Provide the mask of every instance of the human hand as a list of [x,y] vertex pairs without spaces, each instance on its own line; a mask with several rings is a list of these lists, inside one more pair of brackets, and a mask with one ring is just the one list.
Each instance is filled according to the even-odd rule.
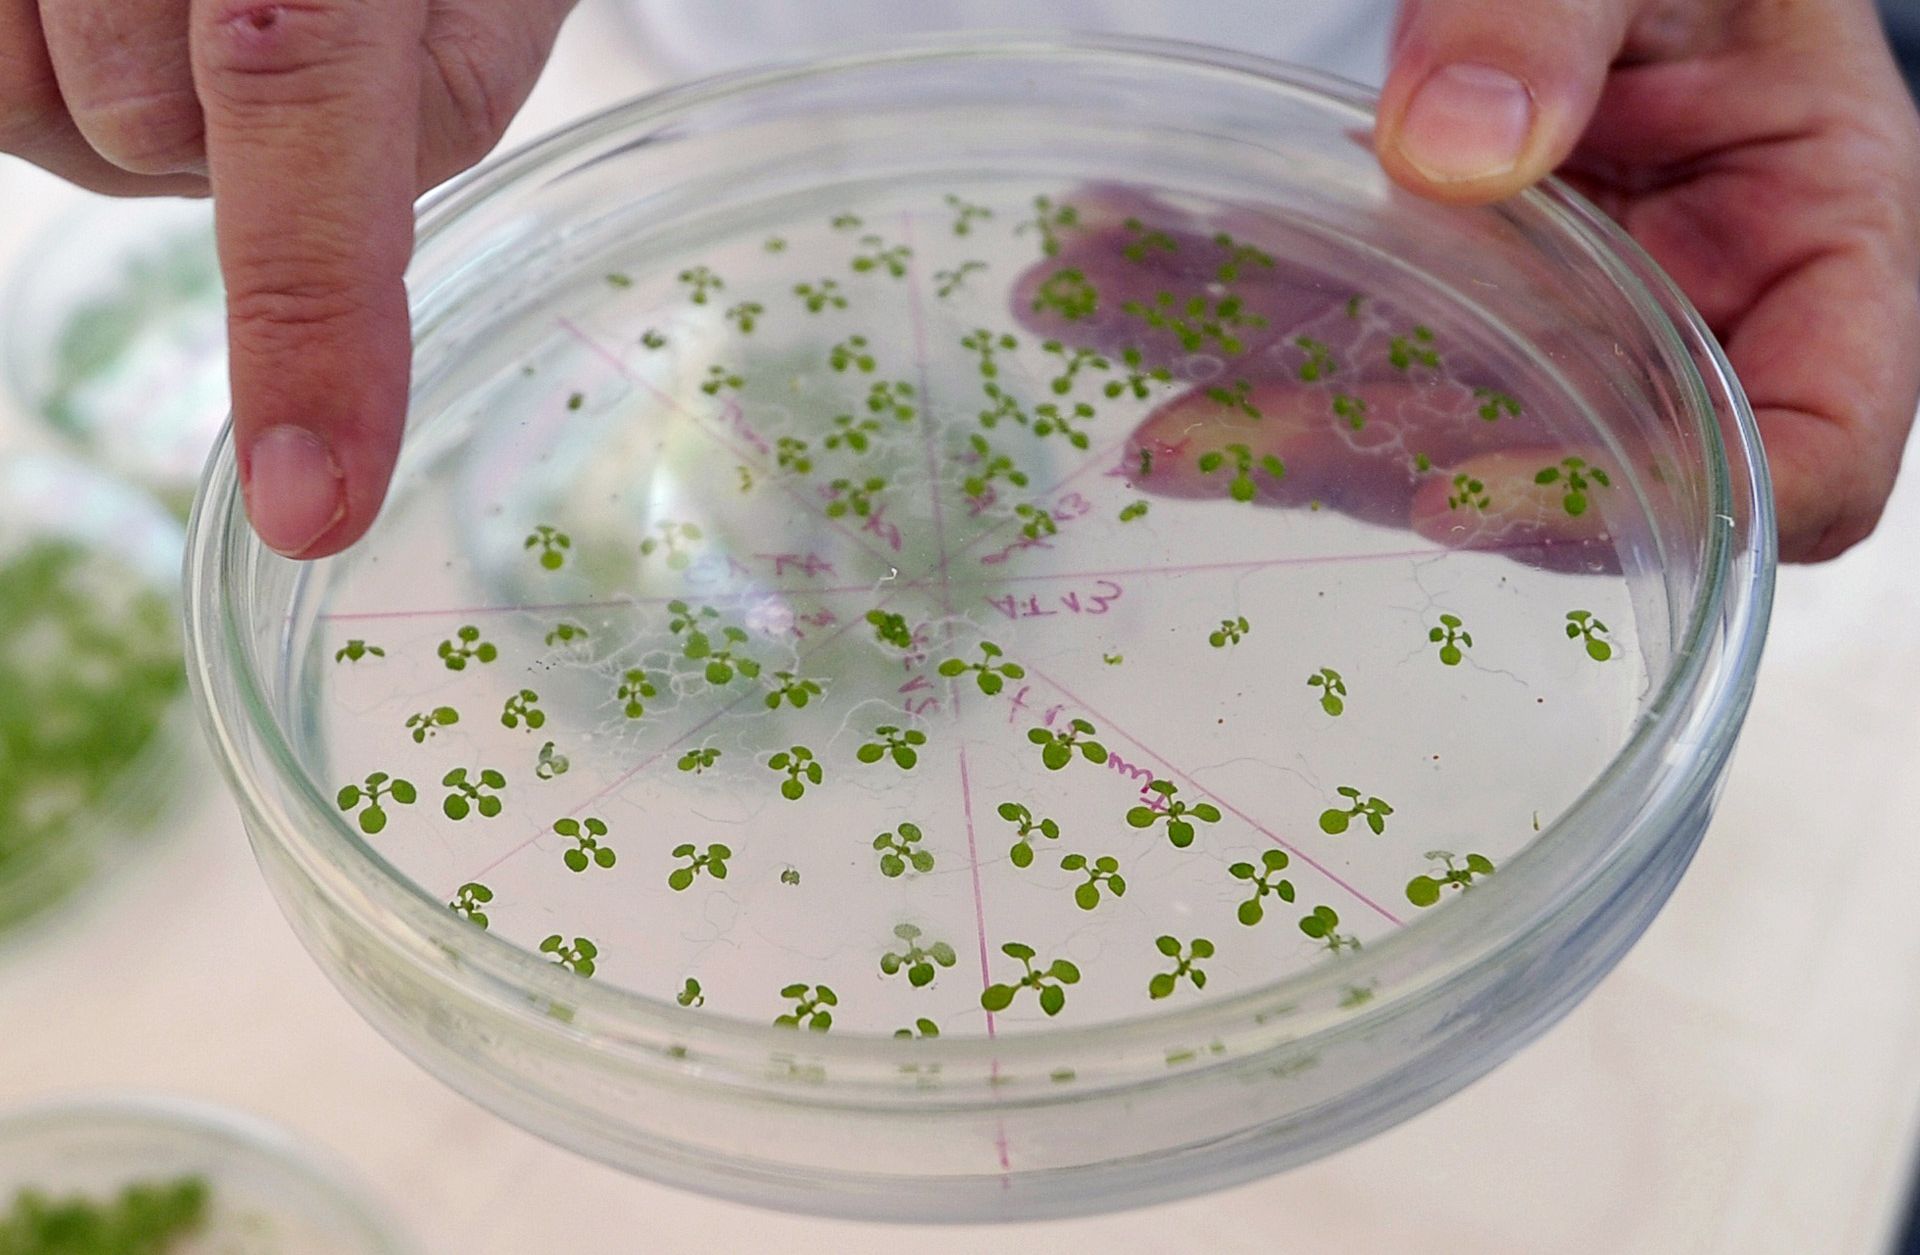
[[236,449],[251,518],[267,544],[290,557],[315,558],[339,551],[364,533],[380,509],[399,448],[408,400],[411,337],[403,274],[411,254],[414,197],[474,163],[493,147],[532,87],[572,0],[0,0],[0,151],[17,155],[85,187],[118,195],[213,195],[228,298]]

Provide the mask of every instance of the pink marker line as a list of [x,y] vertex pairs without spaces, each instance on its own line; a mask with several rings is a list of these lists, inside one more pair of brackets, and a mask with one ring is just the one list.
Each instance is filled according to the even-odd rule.
[[[921,413],[921,426],[938,560],[935,568],[942,591],[943,607],[947,615],[952,616],[953,605],[949,583],[950,556],[948,552],[939,464],[933,426],[934,405],[930,381],[928,335],[923,299],[920,262],[912,260],[908,288],[908,307],[914,345]],[[902,214],[904,239],[910,251],[915,241],[912,214]]]
[[[1041,499],[1049,498],[1061,492],[1093,470],[1106,464],[1106,459],[1111,453],[1127,444],[1133,437],[1133,432],[1105,446],[1086,460],[1076,469],[1035,495]],[[972,551],[985,541],[1018,521],[1010,517],[1004,518],[981,530],[949,555],[943,555],[943,563]]]
[[1358,554],[1308,555],[1268,559],[1168,565],[1088,571],[1034,574],[1019,576],[991,576],[957,582],[963,585],[992,585],[1060,580],[1108,579],[1121,576],[1164,575],[1172,576],[1227,570],[1251,570],[1275,567],[1337,565],[1412,559],[1437,556],[1456,551],[1439,548]]
[[676,600],[689,600],[709,604],[736,602],[765,597],[795,597],[884,593],[888,596],[923,586],[912,582],[877,581],[873,583],[812,588],[771,587],[724,593],[704,594],[694,589],[672,596],[622,597],[564,602],[411,609],[391,611],[333,611],[317,615],[316,620],[324,622],[368,621],[442,617],[479,617],[518,613],[549,613],[607,608],[635,608],[643,606],[664,605]]

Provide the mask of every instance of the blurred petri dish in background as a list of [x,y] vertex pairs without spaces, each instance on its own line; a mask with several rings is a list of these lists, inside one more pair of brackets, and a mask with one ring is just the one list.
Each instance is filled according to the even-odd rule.
[[52,1211],[113,1214],[135,1192],[141,1232],[178,1233],[178,1240],[162,1249],[187,1255],[405,1255],[413,1249],[369,1197],[338,1168],[271,1124],[206,1104],[148,1094],[60,1099],[0,1113],[0,1248],[5,1248],[11,1222],[22,1240],[41,1230],[32,1219]]
[[205,201],[98,199],[49,229],[5,287],[6,311],[0,334],[8,380],[24,409],[93,460],[152,492],[184,519],[209,452],[229,413],[224,298],[215,249],[211,205]]
[[182,540],[179,522],[150,496],[90,466],[62,455],[22,454],[0,460],[0,933],[60,902],[95,874],[128,858],[176,800],[189,746],[178,616],[178,570]]

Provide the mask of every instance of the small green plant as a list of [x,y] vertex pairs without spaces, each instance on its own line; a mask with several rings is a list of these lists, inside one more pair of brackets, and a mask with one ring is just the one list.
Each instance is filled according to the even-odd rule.
[[1215,952],[1214,944],[1206,938],[1195,938],[1184,948],[1176,936],[1164,935],[1156,938],[1155,947],[1162,955],[1177,962],[1174,971],[1156,974],[1149,982],[1149,996],[1156,1001],[1173,995],[1181,977],[1189,979],[1196,990],[1204,989],[1207,980],[1205,971],[1196,966],[1199,961],[1211,958]]
[[569,395],[566,405],[567,409],[572,412],[578,412],[583,408],[586,398],[583,392],[575,391]]
[[938,1038],[940,1033],[937,1023],[925,1017],[918,1017],[913,1026],[896,1029],[892,1036],[900,1040]]
[[615,693],[615,699],[622,703],[623,714],[630,720],[640,720],[645,714],[645,701],[658,696],[658,688],[647,671],[637,668],[626,671]]
[[996,809],[1001,818],[1015,825],[1017,838],[1009,853],[1010,859],[1016,867],[1025,868],[1031,865],[1035,856],[1030,842],[1037,835],[1053,841],[1059,838],[1060,830],[1056,822],[1050,818],[1036,818],[1027,806],[1009,801],[1002,804]]
[[1010,334],[1002,333],[997,335],[988,329],[981,326],[960,339],[960,345],[974,354],[978,359],[977,370],[982,378],[991,380],[998,377],[999,367],[996,357],[998,353],[1012,351],[1018,349],[1018,340]]
[[1118,653],[1102,653],[1102,660],[1105,665],[1112,666],[1118,666],[1122,664],[1124,660],[1123,655]]
[[1051,401],[1035,406],[1032,430],[1036,436],[1044,437],[1057,432],[1076,448],[1084,450],[1090,446],[1090,436],[1076,425],[1092,420],[1095,413],[1093,406],[1086,402],[1074,403],[1070,413],[1061,405]]
[[1412,464],[1415,472],[1423,474],[1432,469],[1432,461],[1428,454],[1422,452],[1415,454]]
[[1222,232],[1213,236],[1213,242],[1227,253],[1216,273],[1218,280],[1223,283],[1237,282],[1243,270],[1250,268],[1264,270],[1272,270],[1276,262],[1271,255],[1255,246],[1237,241],[1228,233]]
[[[174,1255],[216,1245],[235,1249],[206,1231],[213,1228],[229,1232],[223,1206],[216,1209],[216,1187],[205,1174],[155,1175],[96,1193],[78,1191],[53,1193],[37,1187],[32,1175],[10,1186],[0,1205],[0,1252],[11,1255]],[[19,1152],[30,1162],[19,1171],[47,1172],[53,1160],[106,1159],[111,1153],[132,1159],[130,1151],[46,1150],[47,1160],[36,1164],[31,1143]],[[68,1141],[90,1147],[100,1143],[100,1135],[82,1135]],[[138,1134],[150,1143],[159,1140],[153,1133]],[[230,1188],[223,1172],[217,1190]],[[160,1152],[146,1151],[151,1160],[160,1160]],[[124,311],[118,304],[101,310]],[[47,1139],[60,1145],[58,1133]],[[61,1168],[63,1175],[78,1171]],[[163,282],[156,276],[145,282]]]
[[1039,234],[1043,254],[1049,257],[1056,256],[1060,250],[1062,233],[1079,225],[1078,209],[1069,203],[1056,203],[1046,195],[1036,196],[1033,202],[1034,216],[1018,225],[1015,230],[1016,235],[1033,231]]
[[1025,503],[1015,506],[1015,513],[1022,521],[1021,533],[1029,540],[1038,540],[1043,537],[1057,534],[1057,525],[1049,510]]
[[1130,217],[1124,221],[1123,226],[1132,237],[1122,249],[1122,255],[1132,262],[1145,265],[1152,253],[1159,252],[1174,254],[1177,250],[1177,244],[1173,237],[1165,231],[1150,227],[1136,217]]
[[1296,336],[1293,343],[1305,356],[1297,371],[1298,378],[1304,382],[1313,382],[1328,378],[1337,372],[1338,368],[1330,347],[1326,343],[1305,335]]
[[657,525],[661,534],[657,537],[647,537],[640,542],[639,551],[644,558],[663,551],[668,569],[677,571],[684,570],[693,562],[689,550],[703,538],[703,531],[696,524],[667,521]]
[[716,396],[723,390],[739,391],[744,385],[745,379],[739,372],[721,364],[710,365],[706,379],[699,385],[702,392],[710,396]]
[[1430,861],[1440,861],[1444,866],[1432,873],[1413,877],[1406,886],[1406,896],[1414,906],[1424,908],[1439,902],[1443,889],[1451,887],[1462,892],[1470,887],[1476,878],[1492,874],[1495,868],[1491,860],[1480,854],[1468,854],[1463,861],[1456,863],[1456,856],[1449,851],[1428,851],[1424,857]]
[[729,625],[719,628],[719,646],[706,630],[689,629],[683,649],[684,658],[704,663],[703,674],[708,683],[718,686],[729,684],[737,675],[750,679],[757,678],[762,670],[760,664],[752,658],[738,654],[736,649],[748,641],[748,634],[740,628]]
[[377,772],[369,775],[361,785],[346,785],[339,792],[336,799],[340,811],[349,812],[361,807],[357,820],[360,830],[367,835],[377,835],[386,828],[389,817],[381,802],[389,800],[397,805],[410,806],[417,802],[417,791],[412,782]]
[[1349,297],[1345,305],[1345,311],[1346,317],[1352,320],[1358,320],[1364,307],[1366,297],[1356,294]]
[[1063,871],[1084,873],[1086,880],[1075,887],[1073,896],[1077,906],[1084,911],[1093,911],[1100,904],[1103,884],[1111,897],[1118,899],[1126,894],[1126,882],[1121,873],[1118,858],[1103,855],[1090,861],[1084,854],[1072,853],[1062,857],[1060,865]]
[[956,678],[969,671],[975,672],[977,685],[982,693],[991,696],[1001,693],[1006,679],[1021,679],[1025,677],[1024,669],[1016,663],[995,661],[1004,656],[1001,648],[993,642],[981,642],[980,647],[982,658],[977,662],[969,662],[962,658],[950,658],[939,665],[938,672],[945,678]]
[[865,620],[875,628],[876,641],[902,649],[910,649],[914,643],[913,634],[905,616],[876,608],[867,613]]
[[1233,381],[1231,385],[1210,385],[1204,389],[1204,395],[1215,404],[1224,409],[1234,411],[1246,417],[1257,420],[1263,417],[1262,411],[1252,401],[1252,383],[1244,377]]
[[722,751],[716,747],[707,746],[689,750],[680,757],[676,764],[679,771],[695,774],[699,774],[714,766],[722,755]]
[[823,780],[823,768],[809,748],[802,746],[793,746],[789,750],[773,753],[767,764],[770,770],[782,773],[787,777],[780,785],[781,796],[791,801],[799,800],[805,793],[808,783],[819,786]]
[[853,257],[850,264],[853,271],[860,274],[885,273],[897,279],[906,277],[912,249],[903,244],[888,245],[881,235],[869,234],[862,237],[860,243],[864,250]]
[[570,622],[560,622],[544,636],[546,646],[567,645],[587,641],[590,635],[586,628]]
[[913,823],[903,821],[896,829],[878,834],[872,841],[872,848],[879,852],[879,869],[886,878],[897,878],[910,867],[916,872],[925,873],[935,866],[935,857],[932,852],[920,847],[923,837],[921,829]]
[[780,990],[780,997],[795,1002],[792,1010],[777,1017],[773,1023],[778,1027],[796,1028],[805,1027],[814,1032],[829,1032],[834,1018],[830,1009],[838,1004],[837,996],[831,988],[824,985],[808,986],[805,982],[787,985]]
[[763,250],[770,254],[777,254],[784,253],[788,247],[788,242],[783,236],[775,235],[767,238],[763,244]]
[[969,276],[987,269],[986,262],[975,260],[967,260],[955,268],[938,270],[935,275],[937,297],[941,299],[949,298],[964,285]]
[[1567,638],[1574,640],[1584,640],[1586,654],[1596,662],[1604,662],[1612,658],[1614,651],[1608,637],[1610,629],[1589,611],[1575,610],[1567,613],[1565,627]]
[[1481,402],[1477,411],[1482,420],[1493,422],[1504,416],[1517,417],[1523,412],[1517,398],[1505,392],[1488,387],[1475,387],[1472,395]]
[[1165,779],[1154,779],[1145,787],[1160,797],[1164,810],[1143,804],[1127,811],[1126,820],[1132,828],[1145,829],[1165,821],[1169,841],[1177,848],[1186,848],[1193,843],[1195,836],[1194,820],[1211,824],[1221,820],[1221,811],[1211,803],[1201,802],[1190,804],[1176,799],[1177,786]]
[[1172,379],[1171,371],[1162,367],[1145,367],[1142,352],[1137,348],[1129,347],[1120,355],[1124,376],[1107,381],[1103,389],[1104,395],[1110,399],[1116,399],[1129,393],[1137,400],[1147,400],[1154,392],[1153,384],[1169,384]]
[[813,697],[821,696],[824,691],[818,682],[787,671],[776,671],[771,678],[772,687],[765,697],[765,704],[768,709],[776,709],[784,702],[797,709],[806,707]]
[[794,286],[793,293],[801,299],[807,311],[812,314],[818,314],[829,308],[843,310],[847,308],[848,302],[837,280],[830,278],[823,278],[815,282],[801,282]]
[[776,462],[779,469],[803,475],[811,472],[813,465],[810,454],[810,447],[807,441],[793,437],[780,437],[776,443]]
[[834,430],[825,436],[823,443],[830,451],[844,448],[855,454],[863,454],[871,447],[873,434],[881,430],[881,423],[878,418],[867,415],[842,414],[833,419]]
[[877,740],[862,744],[855,755],[860,763],[871,765],[889,757],[901,770],[911,770],[918,762],[918,747],[924,746],[928,739],[925,733],[916,729],[904,729],[891,725],[882,725],[873,730]]
[[538,549],[540,553],[538,560],[541,567],[550,571],[559,571],[565,564],[567,552],[573,544],[569,535],[549,525],[540,525],[525,539],[524,548],[530,551]]
[[539,952],[550,956],[550,961],[583,978],[591,978],[596,970],[596,961],[599,956],[598,948],[594,943],[584,937],[575,937],[569,946],[561,934],[551,934],[540,943]]
[[543,744],[539,752],[535,771],[536,777],[543,781],[549,781],[567,773],[570,769],[570,759],[556,752],[556,744],[550,741]]
[[[1258,487],[1252,473],[1257,462],[1250,447],[1239,442],[1201,454],[1197,461],[1197,468],[1203,474],[1211,475],[1230,465],[1233,473],[1228,490],[1229,496],[1236,501],[1252,502],[1258,494]],[[1257,458],[1259,468],[1276,480],[1286,474],[1284,463],[1276,456],[1269,454]]]
[[1273,896],[1286,903],[1295,901],[1295,889],[1291,881],[1280,874],[1289,866],[1290,858],[1285,850],[1268,849],[1262,852],[1259,867],[1245,861],[1234,863],[1228,869],[1230,875],[1236,879],[1251,882],[1252,896],[1241,902],[1236,912],[1239,922],[1249,927],[1258,925],[1265,916],[1264,897]]
[[679,272],[678,281],[689,289],[689,299],[696,305],[706,305],[712,294],[724,290],[726,283],[706,265],[698,265]]
[[832,218],[829,223],[834,230],[843,231],[850,231],[857,230],[864,226],[864,220],[858,215],[850,211],[843,211]]
[[1298,922],[1298,928],[1308,937],[1321,942],[1326,949],[1336,952],[1347,949],[1360,949],[1360,942],[1355,938],[1337,931],[1340,920],[1336,911],[1328,905],[1318,905]]
[[981,425],[991,430],[1004,420],[1020,426],[1029,426],[1032,420],[1013,395],[999,388],[997,384],[989,383],[983,388],[989,404],[977,414]]
[[843,373],[851,369],[864,373],[872,373],[876,367],[876,360],[870,349],[868,337],[858,334],[853,334],[832,346],[829,352],[829,367],[837,373]]
[[1611,487],[1610,477],[1604,469],[1590,465],[1577,455],[1562,459],[1559,465],[1545,467],[1535,474],[1534,483],[1541,485],[1563,484],[1562,506],[1568,515],[1577,517],[1585,513],[1589,504],[1588,492],[1590,487]]
[[668,877],[669,888],[676,892],[683,892],[692,886],[697,876],[703,871],[716,880],[725,880],[728,875],[728,861],[733,856],[730,848],[723,844],[709,844],[704,851],[699,851],[694,843],[681,843],[670,852],[673,859],[685,860],[686,865],[673,870]]
[[850,514],[865,519],[873,514],[875,498],[887,488],[885,477],[870,476],[860,481],[845,477],[834,479],[829,486],[835,496],[826,503],[825,512],[829,517],[838,518]]
[[677,636],[697,627],[704,627],[708,622],[719,619],[719,612],[710,606],[695,608],[685,601],[676,599],[668,603],[669,631]]
[[1447,499],[1449,509],[1470,508],[1483,512],[1491,506],[1490,497],[1486,494],[1484,482],[1464,472],[1454,475],[1452,482],[1453,490]]
[[471,777],[466,768],[454,768],[443,777],[442,784],[449,791],[443,800],[442,809],[448,818],[458,822],[477,812],[482,818],[495,819],[502,813],[503,803],[496,793],[506,787],[507,781],[503,773],[492,769],[481,769]]
[[968,202],[956,194],[949,193],[944,198],[945,202],[956,214],[951,228],[954,235],[964,237],[970,235],[975,223],[993,219],[993,210],[985,206]]
[[1338,835],[1346,832],[1354,819],[1359,818],[1377,835],[1385,833],[1386,817],[1394,813],[1394,808],[1378,796],[1363,797],[1361,791],[1350,786],[1339,786],[1335,792],[1346,801],[1344,805],[1326,809],[1319,817],[1319,827],[1329,835]]
[[650,350],[658,350],[665,347],[668,343],[668,338],[656,329],[648,328],[643,333],[639,341],[642,346]]
[[1051,379],[1049,387],[1054,394],[1064,396],[1071,392],[1078,377],[1084,371],[1110,371],[1112,363],[1108,358],[1094,350],[1082,347],[1070,347],[1057,340],[1046,340],[1042,346],[1043,352],[1060,359],[1060,373]]
[[608,825],[599,818],[589,817],[582,820],[569,817],[557,821],[553,826],[554,832],[559,836],[573,840],[576,845],[564,853],[563,860],[568,869],[576,873],[584,873],[591,865],[606,869],[612,868],[617,860],[615,851],[601,842],[609,833]]
[[336,663],[357,663],[368,657],[385,657],[385,650],[381,647],[356,638],[348,641],[334,656]]
[[759,319],[765,312],[764,304],[756,301],[744,301],[729,307],[725,313],[725,318],[736,325],[742,334],[750,334],[755,330]]
[[441,729],[459,724],[459,714],[453,707],[441,706],[425,712],[416,713],[408,718],[405,724],[415,744],[422,744],[437,735]]
[[1242,639],[1250,632],[1250,625],[1245,616],[1221,620],[1220,627],[1209,634],[1208,641],[1213,648],[1220,649],[1239,644]]
[[1463,622],[1458,616],[1443,613],[1440,617],[1440,625],[1430,629],[1427,640],[1440,646],[1439,655],[1441,662],[1448,666],[1457,666],[1464,658],[1464,649],[1473,647],[1472,635],[1464,630]]
[[1390,339],[1388,353],[1389,363],[1395,369],[1405,373],[1417,364],[1432,369],[1439,369],[1441,364],[1440,357],[1434,346],[1436,339],[1435,334],[1430,328],[1423,325],[1416,325],[1406,335],[1396,335]]
[[1321,690],[1319,700],[1322,709],[1330,716],[1338,717],[1344,710],[1344,700],[1348,691],[1341,674],[1330,668],[1322,668],[1307,679],[1308,686]]
[[1065,729],[1051,730],[1043,726],[1029,729],[1028,741],[1042,747],[1042,763],[1049,770],[1061,770],[1069,764],[1076,749],[1086,761],[1099,765],[1108,761],[1108,751],[1099,741],[1091,739],[1097,734],[1094,725],[1082,718],[1073,718]]
[[500,723],[512,731],[524,726],[529,732],[543,728],[547,721],[546,713],[539,708],[540,696],[535,690],[523,689],[508,698],[504,705]]
[[1188,352],[1198,352],[1210,345],[1226,356],[1238,356],[1245,347],[1237,332],[1243,329],[1265,327],[1268,321],[1265,317],[1248,311],[1242,298],[1237,295],[1227,295],[1212,299],[1201,293],[1182,301],[1169,291],[1159,291],[1150,302],[1130,301],[1123,304],[1122,310],[1153,328],[1173,334]]
[[1035,969],[1036,950],[1019,942],[1009,942],[1000,947],[1003,953],[1019,962],[1023,969],[1023,974],[1014,985],[991,983],[981,994],[980,1001],[983,1008],[990,1012],[1004,1011],[1021,989],[1032,989],[1037,991],[1041,1009],[1050,1017],[1056,1015],[1065,1007],[1065,987],[1079,983],[1081,974],[1077,966],[1065,959],[1055,959],[1043,969]]
[[1368,409],[1366,401],[1358,396],[1342,392],[1334,392],[1332,399],[1332,409],[1336,418],[1346,423],[1353,431],[1364,430]]
[[483,883],[469,882],[459,887],[454,898],[447,904],[449,909],[483,930],[489,928],[489,918],[484,908],[495,899],[494,892]]
[[871,383],[865,403],[867,411],[877,415],[890,416],[902,423],[911,422],[917,414],[915,386],[907,382],[879,380]]
[[1123,523],[1133,521],[1146,516],[1149,508],[1148,501],[1136,499],[1122,508],[1118,515],[1119,521]]
[[979,497],[986,493],[993,482],[1003,478],[1017,487],[1026,487],[1030,479],[1011,456],[996,450],[982,434],[974,433],[969,436],[969,443],[977,460],[963,482],[963,490],[968,496]]
[[605,279],[609,286],[619,290],[629,289],[634,285],[631,276],[621,272],[614,272],[606,275]]
[[923,931],[910,923],[901,923],[892,930],[896,938],[905,943],[904,950],[884,952],[880,960],[880,969],[885,976],[893,976],[904,970],[911,985],[917,988],[928,986],[935,978],[937,967],[953,968],[958,960],[952,945],[942,941],[933,941],[924,946],[919,943]]
[[495,646],[483,640],[479,629],[471,624],[458,629],[455,638],[442,641],[438,648],[438,655],[448,670],[457,672],[464,671],[472,661],[483,665],[492,663],[498,658],[498,652]]
[[703,1006],[705,1001],[701,982],[692,977],[686,977],[680,992],[675,995],[675,1001],[680,1007],[692,1009]]
[[1038,285],[1032,304],[1034,312],[1053,312],[1068,322],[1089,319],[1097,312],[1099,299],[1097,288],[1077,268],[1064,268],[1054,272]]

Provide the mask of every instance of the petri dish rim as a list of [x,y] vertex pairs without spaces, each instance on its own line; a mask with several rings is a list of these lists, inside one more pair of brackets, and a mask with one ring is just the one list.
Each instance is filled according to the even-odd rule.
[[[1772,593],[1775,541],[1770,487],[1753,414],[1726,358],[1692,305],[1628,235],[1572,189],[1553,179],[1494,212],[1523,215],[1580,251],[1628,298],[1682,392],[1704,459],[1708,505],[1724,525],[1707,528],[1702,577],[1666,678],[1646,703],[1633,734],[1589,787],[1479,894],[1400,929],[1343,962],[1183,1010],[994,1040],[951,1038],[902,1042],[878,1035],[807,1035],[806,1054],[836,1067],[835,1082],[798,1093],[750,1070],[794,1041],[791,1034],[753,1021],[683,1010],[670,1001],[584,982],[506,940],[464,924],[404,875],[340,818],[283,737],[238,628],[261,551],[243,517],[230,427],[210,461],[191,525],[187,568],[191,675],[208,729],[259,840],[271,840],[341,898],[357,924],[423,965],[451,957],[456,968],[433,975],[558,1041],[590,1043],[604,1064],[702,1079],[692,1064],[739,1063],[734,1083],[811,1105],[858,1107],[858,1079],[895,1093],[904,1060],[966,1069],[1057,1062],[1078,1052],[1125,1058],[1110,1074],[1147,1080],[1161,1076],[1167,1034],[1231,1035],[1249,1051],[1309,1047],[1375,1024],[1514,948],[1581,895],[1615,887],[1674,836],[1677,819],[1716,775],[1750,699]],[[591,116],[457,179],[421,202],[415,266],[463,215],[543,182],[593,154],[611,155],[686,112],[794,84],[905,65],[984,59],[1056,64],[1073,61],[1231,77],[1344,114],[1370,130],[1372,94],[1356,84],[1249,55],[1171,41],[1106,37],[998,38],[970,34],[916,40],[826,59],[731,73],[646,95]],[[926,1101],[944,1106],[1009,1102],[983,1081],[977,1090],[954,1085]],[[1373,978],[1378,988],[1366,1008],[1334,1011],[1335,993]],[[433,301],[416,297],[416,335],[431,334]],[[270,796],[276,786],[291,794],[292,816]],[[569,1023],[549,1019],[542,1007],[570,1007]],[[442,278],[415,270],[416,293]],[[1260,1011],[1257,1038],[1243,1028]]]

